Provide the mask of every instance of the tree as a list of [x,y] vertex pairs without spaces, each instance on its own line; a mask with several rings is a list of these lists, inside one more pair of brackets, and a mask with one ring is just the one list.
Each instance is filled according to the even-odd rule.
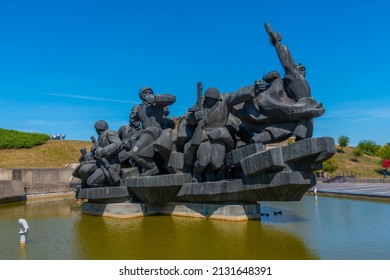
[[348,146],[350,140],[348,136],[342,135],[338,137],[338,143],[340,147],[341,147],[340,152],[343,153],[343,148],[347,146]]

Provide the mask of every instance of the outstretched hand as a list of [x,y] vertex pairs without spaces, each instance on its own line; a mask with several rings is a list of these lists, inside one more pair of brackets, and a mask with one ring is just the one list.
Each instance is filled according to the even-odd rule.
[[282,38],[281,34],[278,32],[273,31],[268,23],[266,23],[264,24],[267,34],[268,32],[269,38],[270,40],[272,45],[274,46],[277,44],[275,43],[281,42]]

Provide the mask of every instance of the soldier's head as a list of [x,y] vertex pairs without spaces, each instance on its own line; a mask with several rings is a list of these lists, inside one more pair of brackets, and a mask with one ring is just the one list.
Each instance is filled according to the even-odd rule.
[[211,108],[213,106],[217,103],[220,99],[221,98],[220,93],[218,89],[214,87],[211,87],[207,89],[204,94],[204,102],[206,105],[206,106]]
[[146,101],[146,96],[151,95],[153,95],[154,94],[152,89],[148,87],[143,87],[139,92],[139,96],[142,101]]
[[98,135],[99,135],[108,129],[108,125],[106,121],[102,120],[100,120],[95,123],[94,128],[95,128]]
[[300,63],[296,65],[298,69],[298,70],[303,77],[307,76],[306,75],[306,67],[302,64]]

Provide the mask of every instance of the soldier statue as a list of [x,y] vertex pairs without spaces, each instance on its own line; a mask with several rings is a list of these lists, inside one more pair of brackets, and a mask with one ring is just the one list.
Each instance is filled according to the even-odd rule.
[[196,128],[189,143],[187,143],[184,153],[185,160],[189,158],[194,158],[193,176],[198,181],[212,181],[224,179],[224,174],[223,165],[226,153],[234,148],[234,142],[226,126],[228,121],[231,108],[235,105],[253,99],[261,92],[265,90],[265,83],[256,80],[255,85],[241,88],[236,92],[221,94],[217,88],[213,87],[208,88],[204,94],[203,102],[201,102],[201,107],[195,109],[191,109],[187,117],[187,122],[192,125],[196,125]]
[[85,149],[82,149],[82,155],[79,159],[80,163],[79,167],[75,169],[73,176],[80,178],[82,181],[82,188],[88,187],[91,188],[95,187],[112,186],[120,185],[120,164],[118,154],[121,148],[121,141],[118,135],[115,131],[109,129],[107,122],[103,120],[100,120],[95,123],[94,127],[98,135],[98,140],[91,136],[93,146],[90,153],[85,153]]
[[162,125],[164,114],[164,108],[172,104],[176,101],[176,96],[169,94],[164,94],[154,95],[153,91],[150,87],[145,87],[140,90],[139,95],[143,102],[138,107],[135,118],[141,122],[142,130],[137,141],[133,147],[132,146],[131,155],[132,159],[142,168],[141,176],[151,176],[159,173],[159,169],[155,161],[155,154],[154,143],[160,136],[163,130]]

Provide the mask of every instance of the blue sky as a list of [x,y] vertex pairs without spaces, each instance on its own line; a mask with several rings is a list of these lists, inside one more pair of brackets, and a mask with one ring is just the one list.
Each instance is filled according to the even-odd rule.
[[88,0],[47,1],[41,0],[0,0],[0,128],[47,133],[65,133],[67,139],[87,140],[95,133],[93,126],[96,120],[105,119],[114,130],[127,123],[131,107],[139,102],[138,91],[142,86],[151,86],[156,93],[170,93],[176,95],[178,101],[170,107],[171,116],[180,116],[196,102],[196,82],[203,81],[204,88],[215,86],[223,92],[232,92],[243,86],[249,85],[272,69],[283,72],[275,51],[269,42],[263,24],[268,21],[274,30],[282,32],[283,41],[290,49],[296,62],[302,62],[307,68],[307,79],[311,87],[313,97],[324,104],[326,111],[323,117],[315,119],[314,137],[327,136],[338,138],[341,134],[350,137],[351,145],[355,145],[361,140],[373,140],[382,145],[390,141],[390,116],[389,49],[390,1],[330,1],[192,0],[150,0],[136,1],[114,0],[110,1]]

